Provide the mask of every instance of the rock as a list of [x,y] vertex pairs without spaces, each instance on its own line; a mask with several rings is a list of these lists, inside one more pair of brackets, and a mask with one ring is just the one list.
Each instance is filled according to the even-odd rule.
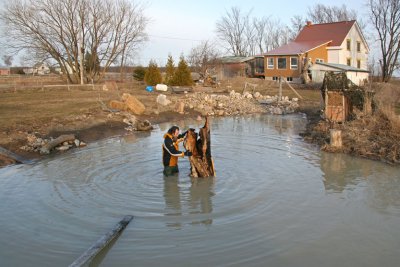
[[171,104],[171,101],[167,99],[167,96],[163,94],[161,94],[157,96],[156,102],[161,105],[163,106],[167,106],[167,105]]
[[181,114],[185,114],[184,113],[185,104],[182,102],[177,102],[175,106],[175,110],[179,113]]
[[80,141],[77,139],[75,139],[74,142],[75,146],[78,147],[80,146]]
[[61,146],[54,148],[59,151],[65,151],[69,149],[70,147],[68,145],[65,145]]
[[124,93],[121,98],[126,104],[127,105],[127,109],[134,113],[135,114],[139,115],[142,114],[145,110],[145,106],[135,97],[129,94],[125,93]]
[[260,98],[261,96],[262,95],[258,92],[255,92],[253,96],[255,97],[253,98]]
[[119,101],[115,100],[111,100],[109,103],[109,107],[112,109],[113,109],[124,111],[128,109],[126,108],[128,108],[126,103],[124,102]]
[[136,128],[139,131],[148,131],[153,129],[153,127],[149,121],[147,120],[143,120],[145,121],[141,121],[137,123]]
[[80,143],[79,147],[84,147],[88,145],[84,142],[80,141]]
[[272,108],[272,114],[281,115],[283,114],[283,112],[281,108],[279,107],[276,107]]
[[297,102],[298,102],[299,99],[297,98],[292,98],[292,101]]
[[37,137],[36,136],[32,134],[28,134],[27,137],[27,141],[28,143],[32,143],[36,142]]

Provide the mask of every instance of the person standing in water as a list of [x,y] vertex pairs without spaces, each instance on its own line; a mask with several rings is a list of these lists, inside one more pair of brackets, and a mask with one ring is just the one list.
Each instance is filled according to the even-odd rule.
[[178,157],[192,156],[192,152],[188,151],[183,152],[179,151],[179,144],[183,139],[187,132],[182,133],[184,134],[179,134],[179,126],[172,126],[164,136],[163,149],[162,148],[163,154],[163,160],[164,170],[163,172],[165,176],[170,176],[174,174],[179,172],[178,163]]

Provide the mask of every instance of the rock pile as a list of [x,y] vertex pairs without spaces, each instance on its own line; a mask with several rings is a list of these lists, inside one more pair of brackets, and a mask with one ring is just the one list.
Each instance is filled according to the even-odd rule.
[[33,152],[38,152],[41,154],[48,154],[54,149],[58,151],[65,151],[75,147],[83,147],[87,144],[78,139],[73,135],[63,135],[57,138],[44,138],[38,137],[34,134],[27,134],[27,144],[19,148],[24,151]]
[[122,114],[126,117],[123,120],[124,123],[127,124],[127,127],[125,127],[125,130],[130,131],[148,131],[153,130],[154,127],[151,124],[148,120],[144,120],[144,121],[139,120],[133,115],[129,113],[124,113]]
[[[182,106],[195,110],[205,115],[224,116],[257,113],[263,113],[268,112],[274,114],[282,114],[293,113],[299,107],[298,103],[298,99],[294,98],[290,101],[288,97],[283,97],[281,101],[278,101],[278,97],[264,96],[257,92],[253,93],[245,92],[242,94],[232,90],[229,95],[213,94],[208,94],[200,92],[185,96],[187,97],[181,101],[179,105],[180,109],[178,110],[182,111]],[[259,105],[261,104],[267,104],[265,105]]]

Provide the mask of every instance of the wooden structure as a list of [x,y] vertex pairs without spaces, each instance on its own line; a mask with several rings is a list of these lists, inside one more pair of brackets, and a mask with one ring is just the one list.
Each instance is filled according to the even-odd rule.
[[185,149],[192,152],[192,156],[188,157],[191,165],[191,177],[206,177],[215,176],[214,163],[212,158],[211,153],[210,127],[208,117],[206,117],[206,121],[203,127],[199,130],[199,134],[193,129],[189,129],[184,144]]
[[351,111],[351,107],[349,98],[345,95],[343,91],[327,91],[326,89],[325,94],[325,118],[330,121],[335,122],[345,122],[349,117]]
[[178,94],[182,94],[185,93],[192,92],[193,88],[191,87],[185,86],[187,87],[173,86],[171,88],[170,86],[172,93]]
[[98,240],[87,250],[77,259],[71,264],[70,263],[69,267],[76,267],[87,266],[94,257],[108,244],[122,232],[130,222],[133,218],[134,217],[130,215],[126,215],[122,220],[113,227],[110,231],[105,234]]

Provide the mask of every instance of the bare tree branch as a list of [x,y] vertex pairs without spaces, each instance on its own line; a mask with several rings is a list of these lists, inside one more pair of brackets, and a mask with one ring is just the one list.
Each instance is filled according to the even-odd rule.
[[[125,0],[114,1],[110,0],[9,0],[1,14],[1,19],[6,27],[9,47],[15,52],[24,50],[43,60],[50,58],[58,64],[68,79],[72,82],[80,81],[80,69],[83,68],[86,80],[101,79],[110,65],[118,61],[123,64],[130,53],[133,53],[136,48],[146,40],[147,36],[145,32],[148,21],[143,12],[143,7],[131,1]],[[99,68],[81,66],[79,54],[90,54],[93,62],[100,62],[104,70],[99,74]],[[82,51],[77,50],[81,46]]]
[[368,4],[370,11],[370,18],[379,38],[380,47],[382,58],[380,59],[380,63],[382,78],[382,82],[389,82],[394,72],[398,66],[400,47],[400,2],[397,0],[369,0]]

